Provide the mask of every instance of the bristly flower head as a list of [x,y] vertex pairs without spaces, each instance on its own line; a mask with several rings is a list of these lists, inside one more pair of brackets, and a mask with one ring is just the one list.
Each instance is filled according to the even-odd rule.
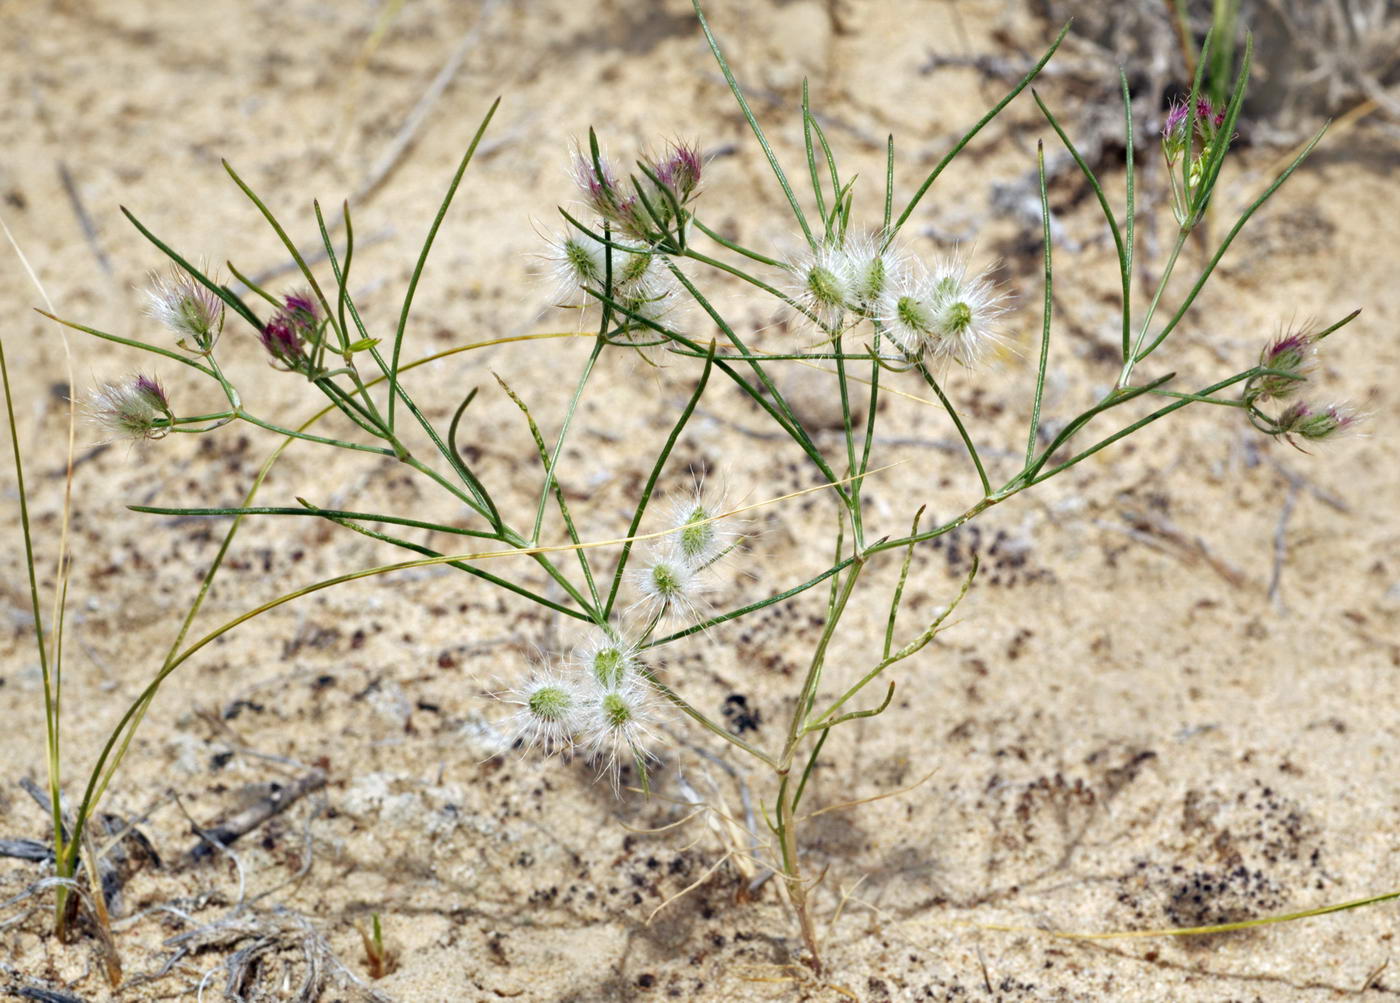
[[636,604],[649,620],[660,622],[667,619],[682,620],[693,618],[702,606],[705,594],[709,589],[708,584],[696,569],[673,547],[651,555],[642,567],[632,572],[632,580],[641,597]]
[[644,244],[624,239],[614,239],[611,248],[587,232],[573,228],[551,242],[552,252],[548,255],[555,277],[555,295],[560,305],[587,308],[609,294],[606,283],[612,282],[610,299],[621,308],[617,321],[625,331],[629,328],[648,334],[657,334],[643,322],[659,323],[678,306],[675,281],[660,255]]
[[[678,307],[675,281],[662,256],[643,244],[621,240],[621,248],[613,248],[613,298],[627,316],[616,318],[625,329],[629,327],[646,335],[661,336],[644,322],[659,323]],[[625,317],[632,318],[629,325]]]
[[1281,435],[1292,444],[1295,436],[1311,441],[1317,441],[1330,438],[1353,429],[1362,417],[1345,405],[1316,406],[1304,401],[1295,401],[1286,408],[1276,421],[1277,430],[1274,434]]
[[609,163],[600,156],[596,162],[591,154],[576,147],[572,159],[572,175],[586,203],[597,216],[611,224],[617,230],[640,241],[648,239],[650,229],[644,208],[640,204],[635,193],[626,190]]
[[661,183],[668,188],[682,207],[698,194],[704,164],[696,146],[683,143],[671,143],[665,157],[652,163],[650,167]]
[[674,527],[671,544],[675,554],[693,570],[700,571],[710,567],[733,550],[742,538],[728,519],[719,520],[723,506],[697,487],[673,503],[670,524]]
[[[1191,116],[1191,105],[1188,99],[1182,98],[1173,102],[1169,108],[1163,124],[1162,135],[1164,148],[1168,162],[1173,163],[1189,149],[1191,137],[1187,134]],[[1197,98],[1195,107],[1197,133],[1203,143],[1209,143],[1223,124],[1226,116],[1225,108],[1215,109],[1207,97],[1202,95]]]
[[602,770],[609,774],[612,784],[616,789],[622,759],[630,757],[643,771],[648,760],[655,758],[647,747],[655,738],[650,726],[656,721],[655,701],[651,688],[635,680],[616,688],[596,691],[588,700],[584,708],[579,737],[588,755],[600,763]]
[[599,629],[591,639],[574,650],[574,659],[580,669],[591,681],[589,686],[605,690],[617,690],[635,681],[640,663],[635,645]]
[[690,214],[684,207],[698,195],[702,171],[702,159],[697,149],[689,144],[672,143],[662,157],[650,156],[641,161],[637,182],[646,200],[636,208],[638,220],[648,232],[646,240],[664,243],[673,235],[682,235]]
[[1261,351],[1259,366],[1270,371],[1252,378],[1246,386],[1246,398],[1251,402],[1270,399],[1280,400],[1295,394],[1312,374],[1316,367],[1316,351],[1317,333],[1312,328],[1283,333]]
[[86,408],[90,419],[118,437],[134,440],[163,438],[169,431],[173,416],[166,393],[155,378],[139,375],[125,383],[105,383],[91,392]]
[[207,355],[213,348],[223,328],[225,303],[189,272],[178,266],[172,266],[166,274],[152,273],[146,293],[146,313],[178,336],[177,345],[187,351]]
[[320,335],[320,323],[316,302],[308,295],[301,292],[285,295],[283,307],[264,325],[259,337],[274,367],[315,377],[315,367],[308,351],[318,342]]
[[989,279],[987,271],[968,277],[966,259],[950,257],[939,264],[932,275],[932,285],[928,303],[933,315],[932,331],[926,342],[927,351],[936,359],[950,359],[966,367],[973,367],[1004,343],[1000,320],[1007,309],[1005,297]]
[[587,306],[595,299],[584,290],[589,289],[602,290],[606,277],[606,246],[590,234],[571,227],[557,238],[546,238],[552,250],[544,257],[549,261],[554,280],[554,298],[560,306]]
[[840,332],[852,300],[853,280],[850,257],[841,245],[823,242],[815,249],[807,248],[789,261],[788,268],[792,278],[788,288],[791,299],[825,332],[832,334]]
[[844,270],[848,277],[847,304],[854,311],[870,316],[877,315],[899,276],[909,268],[904,255],[887,246],[883,235],[848,236],[843,245],[843,252],[846,259]]
[[890,339],[906,358],[912,361],[921,357],[934,333],[938,319],[934,282],[923,263],[916,260],[906,264],[892,278],[879,301],[877,318],[885,335]]
[[548,754],[573,746],[584,721],[586,699],[572,680],[550,670],[538,670],[523,686],[506,696],[506,701],[520,706],[511,719],[515,739],[530,749],[540,746]]

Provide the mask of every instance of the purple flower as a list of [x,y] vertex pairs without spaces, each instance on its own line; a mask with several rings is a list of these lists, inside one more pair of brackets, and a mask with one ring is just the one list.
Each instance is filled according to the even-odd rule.
[[1204,96],[1198,96],[1197,103],[1197,117],[1199,122],[1209,122],[1212,128],[1218,128],[1223,124],[1226,112],[1223,107],[1216,112],[1209,99]]
[[169,414],[170,410],[167,394],[156,378],[138,374],[134,383],[134,392],[152,407],[161,412]]
[[693,198],[700,183],[703,166],[701,156],[695,147],[687,144],[677,143],[670,146],[667,157],[653,166],[653,170],[660,182],[672,191],[679,203],[683,204]]
[[1163,139],[1170,141],[1177,138],[1179,133],[1184,127],[1189,116],[1189,105],[1184,101],[1174,101],[1168,110],[1162,131]]
[[616,196],[617,184],[616,176],[605,159],[600,158],[596,164],[590,156],[586,155],[580,150],[575,150],[573,165],[573,176],[588,202],[594,204],[601,199],[606,201]]
[[[1163,143],[1167,153],[1169,162],[1174,162],[1190,146],[1190,137],[1187,132],[1192,107],[1188,99],[1178,99],[1171,104],[1167,111],[1162,130]],[[1196,130],[1202,142],[1209,145],[1224,122],[1226,114],[1225,108],[1216,110],[1208,98],[1198,94],[1195,105]]]
[[595,163],[592,157],[576,149],[573,161],[572,173],[589,207],[600,217],[625,234],[643,239],[648,231],[644,221],[645,214],[635,194],[624,191],[610,165],[601,158]]
[[303,293],[291,293],[284,297],[285,308],[289,311],[305,315],[313,324],[317,317],[317,309],[316,304],[309,294]]
[[273,364],[282,368],[312,376],[311,361],[307,352],[307,344],[314,344],[319,334],[318,312],[315,301],[306,293],[291,293],[284,296],[284,305],[263,327],[259,334],[260,341],[271,357]]

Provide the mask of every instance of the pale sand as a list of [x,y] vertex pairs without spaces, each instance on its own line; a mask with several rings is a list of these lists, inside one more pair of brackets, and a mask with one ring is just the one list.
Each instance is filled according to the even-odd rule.
[[[206,825],[234,809],[247,786],[286,775],[240,748],[324,766],[330,786],[235,845],[249,895],[309,918],[353,972],[366,973],[356,925],[377,910],[401,964],[375,987],[396,1000],[830,999],[1321,1000],[1356,992],[1393,955],[1394,905],[1210,939],[1073,942],[1038,932],[1148,929],[1277,914],[1400,888],[1396,839],[1400,560],[1393,440],[1398,395],[1395,143],[1365,123],[1306,165],[1245,232],[1152,374],[1177,369],[1182,390],[1249,365],[1280,323],[1366,311],[1327,347],[1323,390],[1371,411],[1367,434],[1305,455],[1256,435],[1236,413],[1196,408],[988,514],[980,523],[985,572],[948,633],[897,673],[899,696],[883,718],[838,731],[816,771],[813,808],[924,783],[910,794],[814,819],[804,832],[831,986],[794,972],[795,932],[771,882],[749,903],[733,862],[647,923],[657,905],[704,874],[729,845],[702,823],[647,837],[630,831],[681,817],[665,800],[615,799],[589,766],[492,755],[506,710],[487,695],[519,679],[537,651],[565,649],[570,632],[452,572],[418,572],[334,589],[270,613],[196,656],[168,681],[108,796],[173,866],[193,839],[185,812]],[[469,4],[409,3],[360,74],[351,70],[376,13],[362,5],[164,3],[11,4],[4,13],[0,209],[62,315],[122,334],[160,337],[139,315],[139,284],[162,259],[117,213],[119,202],[179,248],[254,272],[283,260],[275,239],[218,166],[226,156],[305,244],[315,240],[310,198],[331,210],[358,185],[475,17]],[[568,191],[566,145],[595,124],[616,158],[676,135],[738,150],[710,165],[704,215],[759,248],[796,249],[795,229],[682,1],[652,5],[532,3],[497,8],[406,158],[358,208],[354,290],[374,331],[389,333],[414,254],[457,159],[493,96],[505,99],[436,245],[408,332],[409,356],[504,335],[572,328],[530,269]],[[796,93],[806,73],[848,175],[859,171],[857,217],[876,218],[886,132],[899,142],[898,204],[1002,85],[961,68],[918,74],[929,52],[1007,52],[992,30],[1005,25],[1026,53],[1048,42],[1043,24],[1006,18],[998,6],[903,3],[852,5],[837,33],[821,5],[712,3],[711,16],[785,164],[803,180]],[[233,504],[276,440],[232,429],[100,453],[77,467],[64,707],[66,790],[71,798],[115,719],[156,667],[222,526],[128,513],[127,503]],[[694,380],[691,362],[656,370],[609,355],[580,414],[564,470],[585,537],[620,535],[652,447]],[[585,343],[518,344],[457,356],[412,377],[439,422],[472,385],[483,389],[464,426],[497,497],[525,502],[539,475],[521,420],[489,374],[502,373],[552,432]],[[0,295],[45,582],[51,582],[62,494],[64,356],[57,328],[28,310],[40,300],[6,247]],[[753,741],[776,747],[823,595],[679,651],[666,676],[710,714],[737,693],[762,717]],[[1057,316],[1045,415],[1071,415],[1113,380],[1117,278],[1093,199],[1080,199],[1058,219],[1080,251],[1058,246]],[[7,462],[4,577],[11,627],[0,647],[0,837],[43,837],[45,819],[14,781],[44,775],[41,696]],[[1022,359],[951,383],[1003,480],[1021,447],[1040,313],[1038,230],[996,217],[970,243],[978,263],[1007,253]],[[398,559],[398,550],[300,519],[249,523],[199,623],[203,629],[316,578]],[[889,397],[876,464],[903,461],[870,484],[879,534],[900,532],[921,503],[944,517],[975,501],[975,485],[941,411]],[[674,488],[701,466],[744,502],[814,483],[796,449],[749,436],[763,416],[723,385],[707,401],[671,464]],[[158,980],[108,993],[91,939],[58,946],[42,911],[0,933],[1,987],[44,979],[90,1000],[192,999],[198,980],[252,940],[201,947]],[[1056,148],[1027,95],[993,126],[932,191],[908,232],[963,233],[985,216],[990,187],[1033,168],[1035,137]],[[458,515],[387,462],[299,445],[276,468],[260,498]],[[810,496],[754,515],[758,535],[727,595],[761,595],[821,569],[831,504]],[[239,876],[226,862],[134,873],[119,916],[170,902],[201,924],[230,911]],[[267,413],[309,415],[303,383],[266,369],[248,327],[231,319],[222,353],[250,404]],[[830,687],[871,663],[897,561],[885,561],[834,645]],[[968,533],[916,556],[903,630],[950,598],[973,540]],[[130,980],[160,968],[187,923],[166,912],[120,923],[116,941]],[[655,788],[677,797],[680,778],[738,812],[738,790],[722,771],[685,752],[668,754]],[[133,352],[70,335],[79,387],[150,364]],[[1225,174],[1219,207],[1241,206],[1284,150],[1253,146]],[[69,169],[114,271],[103,274],[64,193],[56,163]],[[186,411],[217,403],[208,389],[164,362],[155,367]],[[1039,85],[1073,131],[1088,113],[1062,74]],[[827,378],[798,372],[789,380],[814,419],[831,416]],[[771,323],[773,311],[722,286],[720,300],[748,333]],[[0,898],[19,892],[42,872],[0,861]],[[1173,224],[1160,202],[1147,250],[1159,264]],[[295,932],[264,971],[302,963]],[[1051,188],[1064,207],[1082,184],[1066,173]],[[1381,970],[1363,998],[1396,991],[1397,977]],[[1284,508],[1282,581],[1268,595]]]

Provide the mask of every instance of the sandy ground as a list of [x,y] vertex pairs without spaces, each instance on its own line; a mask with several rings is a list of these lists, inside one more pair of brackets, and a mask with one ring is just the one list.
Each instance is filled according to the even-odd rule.
[[[1400,490],[1391,446],[1399,401],[1396,143],[1366,120],[1315,156],[1245,232],[1155,370],[1176,369],[1182,389],[1247,366],[1281,323],[1366,311],[1326,347],[1325,387],[1370,412],[1369,433],[1306,455],[1260,437],[1232,412],[1190,409],[917,554],[908,598],[911,621],[950,599],[973,552],[985,570],[954,627],[899,672],[900,694],[884,717],[837,732],[815,772],[814,808],[921,785],[901,796],[811,819],[804,837],[828,971],[820,980],[798,965],[795,933],[772,881],[747,897],[749,865],[724,860],[694,892],[653,912],[717,863],[733,843],[701,821],[647,836],[684,813],[667,800],[693,790],[738,813],[741,782],[763,797],[767,780],[740,762],[740,781],[694,750],[720,747],[680,722],[654,778],[657,799],[616,798],[591,767],[503,752],[499,690],[574,637],[567,628],[448,570],[417,571],[332,589],[267,614],[200,652],[166,683],[104,805],[139,824],[162,864],[136,858],[114,909],[124,988],[108,989],[90,930],[60,946],[34,902],[8,904],[0,941],[0,991],[48,988],[93,1001],[218,998],[242,950],[248,999],[295,999],[310,937],[329,946],[325,999],[361,999],[370,977],[358,928],[377,912],[398,967],[372,989],[391,1000],[843,999],[1309,1000],[1393,995],[1394,904],[1225,936],[1083,941],[1050,932],[1147,930],[1272,915],[1400,889],[1395,706],[1400,706]],[[466,142],[496,94],[503,104],[441,234],[408,329],[409,355],[510,335],[570,328],[535,272],[555,205],[568,199],[567,145],[593,124],[617,156],[682,135],[714,153],[701,212],[713,224],[775,254],[797,248],[790,219],[683,3],[451,3],[408,2],[365,57],[381,9],[372,3],[183,3],[13,2],[0,9],[0,210],[60,315],[128,336],[160,337],[139,314],[139,285],[162,259],[117,212],[123,204],[179,249],[258,274],[286,256],[218,163],[232,162],[305,246],[317,239],[310,206],[356,194],[356,295],[372,328],[389,329],[426,226]],[[994,3],[724,3],[710,13],[785,163],[801,163],[797,96],[805,74],[848,172],[859,171],[857,217],[876,219],[886,132],[899,141],[898,204],[1005,82],[966,65],[921,73],[931,54],[1025,59],[1053,29]],[[277,440],[253,429],[96,450],[85,426],[78,445],[63,706],[65,789],[71,798],[118,715],[159,665],[223,524],[130,514],[128,503],[234,504]],[[992,203],[992,182],[1018,183],[1053,136],[1024,97],[938,182],[908,230],[920,254],[961,238],[982,264],[1001,256],[1026,357],[1040,322],[1038,223]],[[605,356],[562,471],[586,537],[618,536],[653,449],[696,375],[685,361],[656,372],[622,354]],[[539,481],[524,426],[489,374],[501,373],[552,430],[587,345],[547,340],[461,354],[413,374],[413,389],[442,422],[470,386],[482,386],[465,438],[497,497],[525,501]],[[1097,209],[1072,173],[1053,179],[1059,282],[1046,415],[1072,415],[1112,380],[1116,275]],[[748,712],[753,742],[777,746],[822,601],[816,597],[676,652],[665,673],[706,713]],[[58,328],[29,311],[43,300],[5,247],[0,299],[44,582],[52,584],[63,493],[65,350]],[[16,781],[44,778],[43,715],[12,481],[6,464],[3,556],[7,626],[0,640],[0,838],[45,837],[45,819]],[[309,520],[252,522],[240,535],[196,632],[318,578],[398,559],[395,549]],[[899,532],[920,504],[948,516],[977,498],[945,413],[889,398],[871,491],[880,534]],[[720,386],[689,429],[663,487],[680,491],[698,469],[743,501],[814,484],[796,449],[763,438],[762,414]],[[449,520],[461,513],[389,462],[301,445],[285,454],[260,497],[267,504],[387,505]],[[815,495],[754,515],[755,538],[718,600],[768,594],[821,569],[833,511]],[[1031,370],[1018,360],[949,384],[1004,478],[1022,441]],[[192,822],[208,826],[315,767],[329,782],[211,862],[188,863]],[[1071,129],[1087,129],[1113,91],[1088,47],[1072,38],[1040,88]],[[230,320],[222,355],[258,413],[309,416],[304,384],[266,369],[248,328]],[[878,645],[893,560],[836,639],[831,670],[851,679]],[[460,46],[462,65],[388,175],[363,190],[421,95]],[[1219,208],[1243,206],[1287,150],[1253,144],[1226,173]],[[70,335],[78,387],[148,364],[134,352]],[[1159,268],[1171,225],[1158,172],[1143,178],[1144,273]],[[834,455],[829,378],[799,370],[787,385]],[[771,310],[719,283],[719,302],[763,344],[785,344]],[[187,413],[218,400],[172,364],[155,367]],[[19,894],[45,873],[35,863],[1,861],[0,899]]]

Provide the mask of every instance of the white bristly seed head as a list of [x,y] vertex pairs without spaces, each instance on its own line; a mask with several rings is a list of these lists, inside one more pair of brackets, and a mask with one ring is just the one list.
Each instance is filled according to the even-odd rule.
[[934,283],[926,268],[919,261],[910,261],[893,277],[879,303],[877,317],[885,335],[908,360],[915,360],[922,356],[935,329],[937,314],[933,296]]
[[633,584],[641,596],[636,604],[648,620],[685,620],[694,618],[702,607],[705,593],[710,589],[702,576],[675,548],[671,547],[651,555],[643,565],[631,573]]
[[109,382],[92,389],[84,408],[89,418],[116,438],[135,440],[163,438],[169,431],[169,425],[162,422],[173,418],[166,393],[156,379],[139,374],[124,383]]
[[506,701],[520,706],[510,719],[515,741],[522,742],[527,749],[542,747],[547,755],[575,744],[584,719],[586,699],[573,680],[551,670],[539,670],[522,686],[505,697]]
[[[617,238],[609,253],[609,246],[587,233],[571,228],[562,234],[549,239],[551,251],[543,257],[549,262],[554,281],[554,299],[560,306],[591,308],[599,303],[598,296],[606,295],[611,261],[611,299],[633,318],[631,327],[643,337],[660,335],[636,318],[661,324],[679,305],[675,282],[662,257],[642,244],[623,238]],[[625,327],[627,318],[619,316],[617,321]]]
[[847,304],[850,309],[866,316],[876,316],[880,312],[883,301],[901,273],[908,268],[902,254],[891,248],[882,249],[885,240],[879,235],[865,234],[847,237],[842,252],[845,259],[844,269],[848,277]]
[[[676,283],[662,256],[651,252],[645,245],[623,242],[625,246],[636,250],[622,250],[614,247],[613,264],[614,299],[632,314],[651,322],[660,323],[677,307]],[[636,323],[644,335],[660,335],[644,324]]]
[[604,690],[620,688],[635,680],[639,663],[635,647],[630,643],[599,630],[588,641],[575,649],[574,658],[580,672],[592,680],[592,685]]
[[697,571],[709,567],[731,550],[740,537],[729,520],[717,520],[724,507],[718,500],[709,497],[698,487],[673,503],[670,522],[674,529],[671,539],[671,546],[677,556],[691,568]]
[[613,788],[617,787],[621,762],[628,759],[642,763],[654,758],[648,747],[657,738],[651,729],[657,718],[654,694],[648,686],[635,679],[615,689],[599,689],[590,695],[585,707],[579,741],[590,758],[598,761],[601,771],[609,773]]
[[789,261],[788,268],[791,275],[788,291],[791,299],[810,314],[825,332],[834,333],[841,329],[852,298],[852,279],[849,256],[841,246],[823,243],[813,250],[809,247]]
[[590,288],[601,291],[605,278],[605,246],[591,235],[571,227],[567,231],[550,240],[551,250],[544,258],[549,261],[555,284],[555,299],[562,305],[580,305],[587,306],[596,301],[583,289]]
[[935,359],[955,361],[966,367],[971,367],[984,360],[1005,342],[999,318],[1007,311],[1006,298],[987,277],[987,271],[968,277],[966,259],[951,257],[939,263],[933,273],[930,303],[934,312],[933,330],[927,341],[927,349]]
[[[146,293],[146,313],[177,335],[177,345],[189,351],[205,355],[211,351],[222,330],[224,319],[224,302],[182,267],[172,266],[166,274],[152,273]],[[208,274],[207,265],[200,268]]]

